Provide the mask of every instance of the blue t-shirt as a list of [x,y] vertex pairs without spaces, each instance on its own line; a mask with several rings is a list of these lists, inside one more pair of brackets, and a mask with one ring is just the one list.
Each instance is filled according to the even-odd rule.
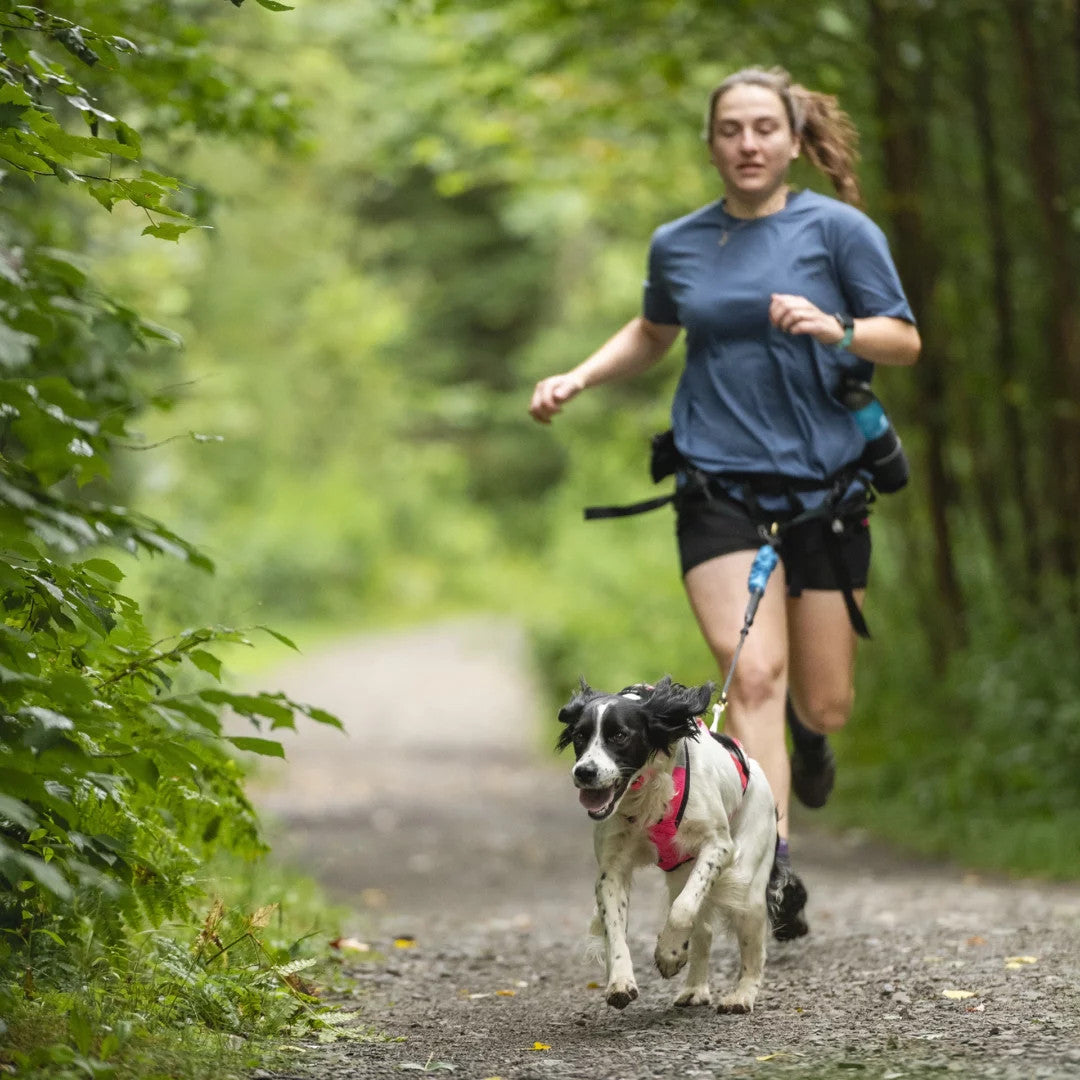
[[834,396],[845,370],[869,379],[874,365],[834,346],[822,345],[808,335],[792,335],[775,328],[767,318],[772,293],[802,295],[826,313],[845,312],[855,317],[891,316],[915,322],[882,232],[861,210],[806,189],[791,194],[783,210],[759,219],[734,218],[717,202],[655,230],[650,248],[643,314],[651,322],[682,325],[686,331],[686,365],[673,400],[672,421],[676,446],[693,465],[712,473],[774,473],[801,480],[823,480],[860,457],[866,443],[850,412]]

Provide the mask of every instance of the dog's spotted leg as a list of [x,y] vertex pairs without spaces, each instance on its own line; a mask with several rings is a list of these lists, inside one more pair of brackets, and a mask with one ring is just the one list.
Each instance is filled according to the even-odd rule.
[[684,886],[671,905],[667,920],[658,938],[654,956],[657,968],[664,978],[671,978],[683,968],[689,959],[691,931],[697,920],[703,903],[718,878],[731,862],[734,848],[728,835],[702,845]]
[[597,913],[604,936],[607,976],[606,1003],[621,1010],[638,997],[638,990],[634,976],[630,952],[626,936],[629,901],[629,872],[620,868],[609,867],[601,871],[596,886]]
[[767,918],[762,910],[743,911],[732,918],[732,925],[737,935],[740,953],[740,977],[734,990],[722,998],[718,1007],[718,1013],[751,1013],[761,982],[766,953]]
[[711,1005],[711,993],[708,983],[710,953],[713,941],[713,928],[703,916],[698,920],[693,929],[690,940],[690,955],[686,985],[675,1001],[676,1006],[685,1007]]

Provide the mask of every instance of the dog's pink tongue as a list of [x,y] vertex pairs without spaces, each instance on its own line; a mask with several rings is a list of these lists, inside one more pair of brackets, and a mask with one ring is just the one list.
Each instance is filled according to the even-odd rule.
[[610,790],[595,790],[581,789],[579,793],[580,804],[588,811],[597,811],[603,809],[607,805],[610,800],[611,794]]

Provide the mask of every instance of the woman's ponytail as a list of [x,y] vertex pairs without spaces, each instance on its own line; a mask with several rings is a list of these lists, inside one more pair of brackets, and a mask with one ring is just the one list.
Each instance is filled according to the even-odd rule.
[[840,108],[836,96],[808,90],[797,84],[790,87],[797,119],[801,117],[800,135],[803,149],[810,163],[824,173],[831,181],[840,199],[855,206],[862,206],[861,192],[855,170],[858,154],[858,133],[848,114]]

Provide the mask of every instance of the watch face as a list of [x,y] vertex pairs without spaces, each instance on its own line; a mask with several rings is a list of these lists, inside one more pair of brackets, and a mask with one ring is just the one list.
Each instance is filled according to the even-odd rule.
[[853,328],[853,319],[851,315],[837,312],[834,316],[845,331]]

